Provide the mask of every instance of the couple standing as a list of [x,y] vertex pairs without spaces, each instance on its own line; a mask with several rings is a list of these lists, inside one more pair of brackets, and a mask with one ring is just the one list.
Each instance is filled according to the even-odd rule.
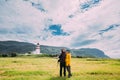
[[66,75],[66,68],[68,73],[68,78],[70,78],[72,76],[71,71],[71,57],[70,50],[61,49],[61,54],[60,54],[58,62],[60,62],[60,77],[62,77],[62,69],[64,69],[64,73],[63,71],[65,77]]

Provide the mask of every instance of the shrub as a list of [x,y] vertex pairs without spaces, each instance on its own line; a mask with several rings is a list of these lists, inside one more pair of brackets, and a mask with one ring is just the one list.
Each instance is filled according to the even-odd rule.
[[13,52],[11,54],[10,52],[10,57],[16,57],[17,55],[17,53]]
[[30,50],[28,53],[29,54],[31,54]]
[[0,52],[0,57],[2,57],[2,54]]
[[75,56],[78,58],[83,58],[83,56]]
[[2,52],[1,57],[8,57],[8,54],[7,53],[3,53]]
[[34,55],[37,57],[57,57],[57,54],[37,54],[39,55]]

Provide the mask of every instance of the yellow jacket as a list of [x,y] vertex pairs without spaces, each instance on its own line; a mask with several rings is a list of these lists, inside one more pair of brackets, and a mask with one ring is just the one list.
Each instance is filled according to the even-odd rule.
[[70,66],[71,64],[71,54],[68,52],[66,52],[66,59],[65,57],[66,66]]

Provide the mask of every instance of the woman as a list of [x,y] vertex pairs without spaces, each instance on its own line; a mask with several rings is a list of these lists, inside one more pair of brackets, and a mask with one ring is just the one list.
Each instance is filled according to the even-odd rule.
[[66,50],[66,59],[65,57],[66,66],[68,73],[68,78],[70,78],[72,76],[71,71],[71,55],[70,50]]

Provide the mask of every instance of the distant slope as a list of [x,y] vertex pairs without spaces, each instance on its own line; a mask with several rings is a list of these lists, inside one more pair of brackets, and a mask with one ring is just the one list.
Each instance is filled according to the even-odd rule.
[[73,52],[75,56],[86,57],[94,57],[103,58],[107,58],[109,57],[105,55],[104,52],[98,49],[94,48],[83,48],[79,49],[72,49],[72,53]]
[[[108,58],[108,56],[104,54],[105,53],[101,50],[94,48],[85,48],[77,49],[73,49],[65,48],[71,50],[71,52],[73,56],[84,57],[90,57],[103,58]],[[41,45],[41,53],[54,54],[59,54],[61,49],[66,47],[59,47],[47,46]]]
[[14,41],[0,41],[0,53],[7,53],[11,52],[24,53],[31,51],[34,51],[35,49],[35,45],[31,43],[22,42]]
[[62,48],[67,48],[65,47],[61,47],[49,46],[42,45],[40,46],[41,52],[41,53],[54,54],[59,54],[60,53]]
[[[0,53],[8,53],[12,52],[23,53],[24,54],[25,53],[34,51],[36,46],[35,44],[25,42],[11,41],[0,41]],[[98,49],[92,48],[83,48],[79,49],[70,49],[73,56],[86,57],[92,57],[103,58],[107,58],[109,57],[105,55],[104,52]],[[48,46],[42,45],[40,46],[41,52],[41,53],[50,54],[54,54],[52,55],[56,54],[60,54],[60,50],[63,48],[64,48],[66,47],[62,47]],[[68,49],[70,48],[65,48]]]

